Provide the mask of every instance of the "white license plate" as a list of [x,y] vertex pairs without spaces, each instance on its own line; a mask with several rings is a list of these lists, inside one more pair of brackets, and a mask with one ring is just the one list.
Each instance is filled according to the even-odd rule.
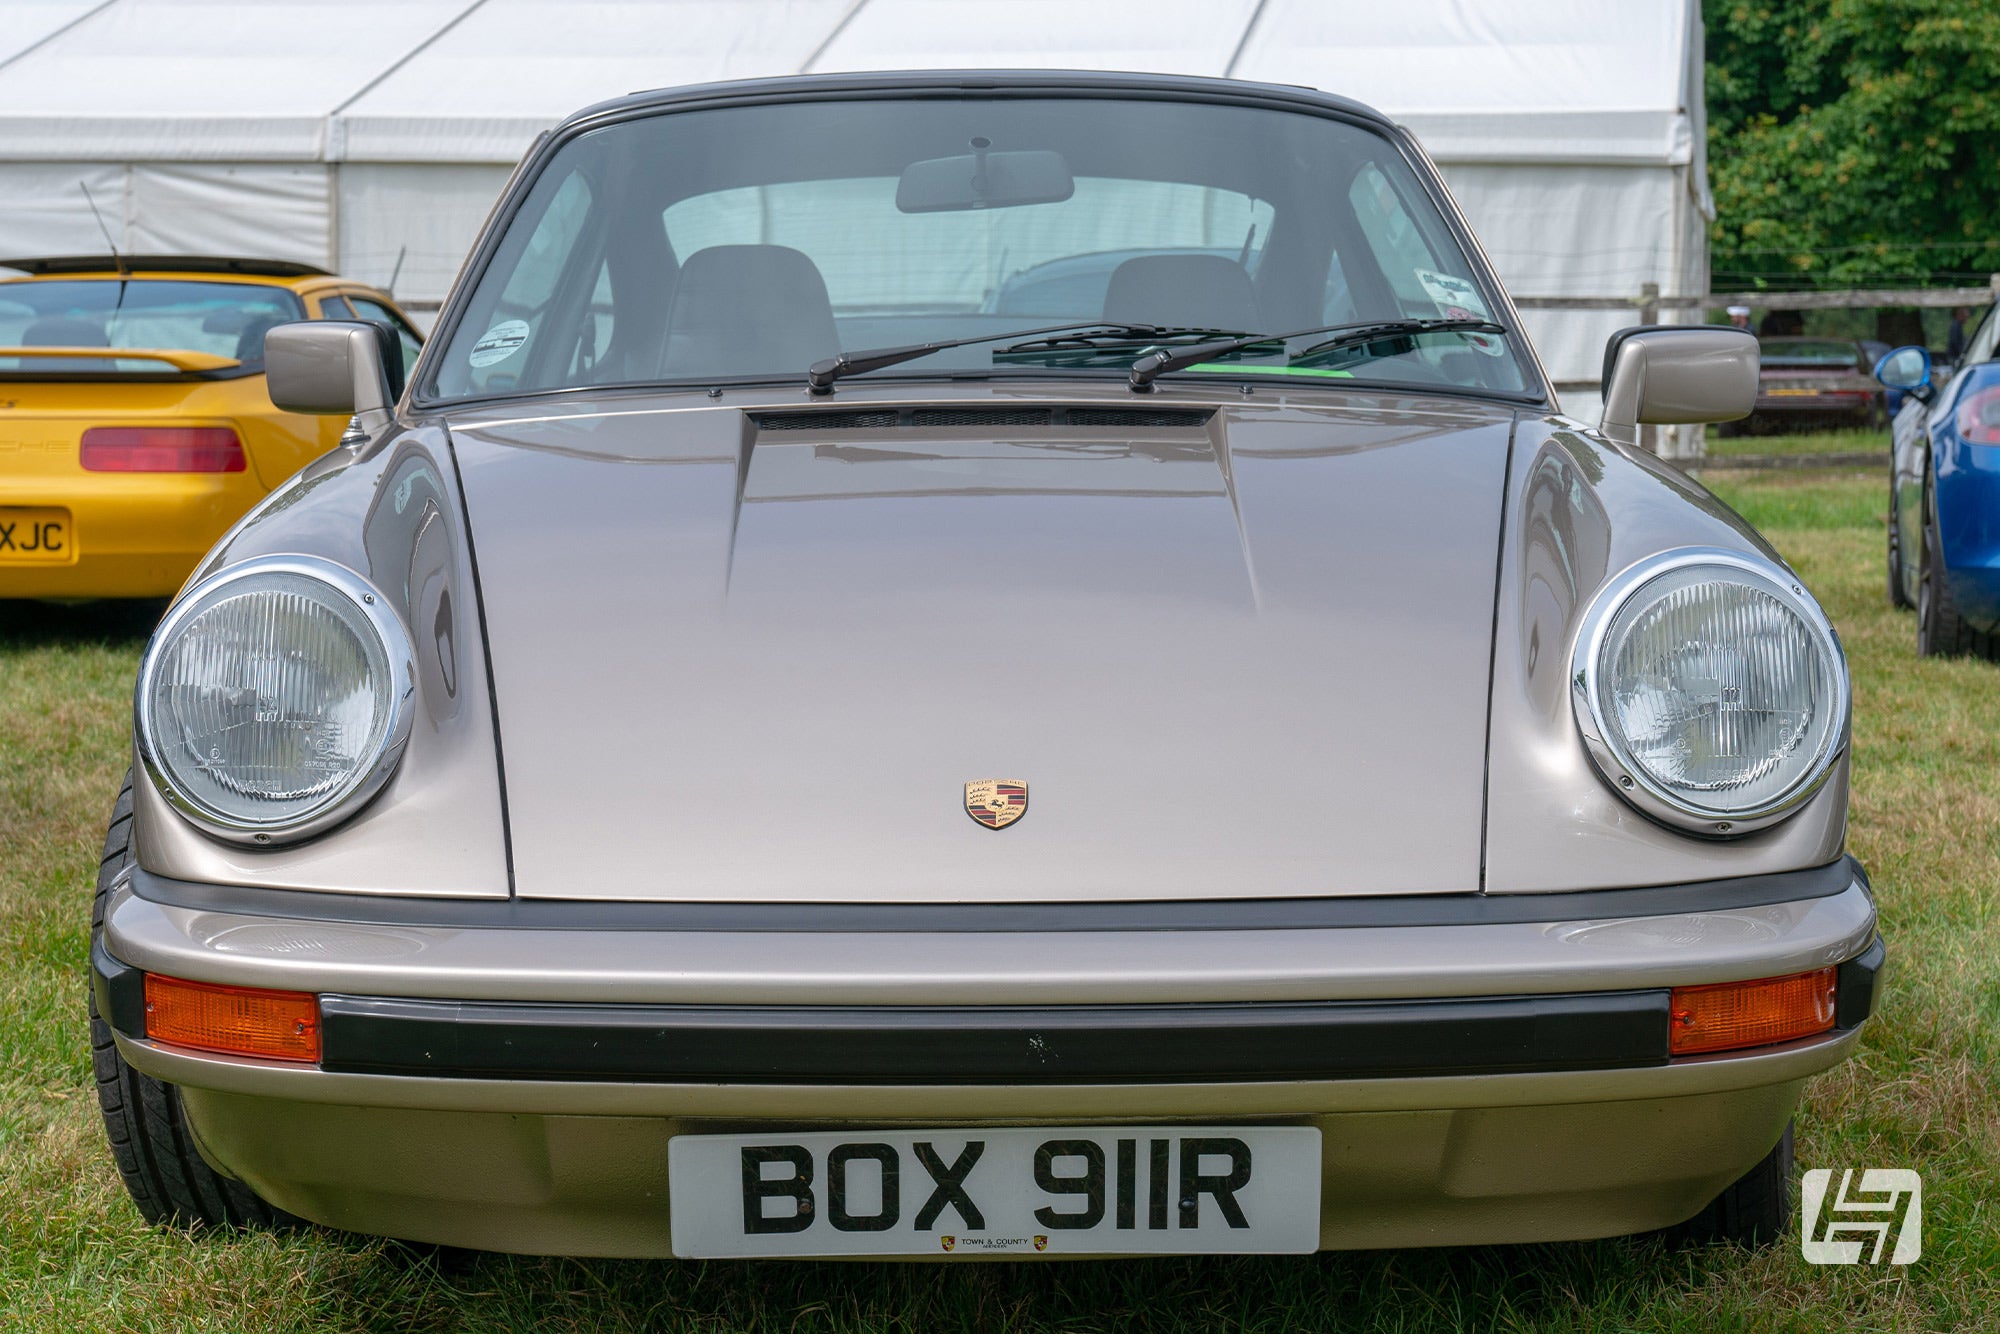
[[1319,1235],[1320,1135],[1316,1127],[1136,1127],[892,1130],[677,1136],[668,1143],[672,1249],[686,1258],[790,1256],[975,1256],[995,1254],[1304,1253],[1316,1249]]

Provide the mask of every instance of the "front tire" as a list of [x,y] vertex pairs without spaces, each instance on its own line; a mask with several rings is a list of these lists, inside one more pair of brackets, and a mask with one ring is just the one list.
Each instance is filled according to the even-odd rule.
[[1692,1218],[1664,1233],[1670,1243],[1685,1246],[1728,1244],[1752,1248],[1766,1247],[1787,1234],[1790,1225],[1794,1164],[1794,1127],[1789,1122],[1775,1147],[1744,1175],[1733,1183]]
[[1922,562],[1919,573],[1918,610],[1918,653],[1925,657],[1953,657],[1974,654],[1990,656],[1986,639],[1965,622],[1952,599],[1945,565],[1942,558],[1933,479],[1927,475],[1924,490],[1924,517]]
[[1890,498],[1887,527],[1887,597],[1891,606],[1900,609],[1909,609],[1913,605],[1906,593],[1896,470],[1892,451],[1892,459],[1890,467]]
[[[245,1185],[218,1172],[200,1156],[187,1123],[178,1088],[145,1075],[126,1063],[98,1009],[93,991],[88,1004],[92,1054],[99,1104],[113,1156],[132,1199],[149,1224],[176,1226],[287,1229],[304,1225],[302,1220],[265,1202]],[[128,771],[113,812],[102,854],[91,918],[92,945],[101,938],[109,889],[131,861],[132,790]]]

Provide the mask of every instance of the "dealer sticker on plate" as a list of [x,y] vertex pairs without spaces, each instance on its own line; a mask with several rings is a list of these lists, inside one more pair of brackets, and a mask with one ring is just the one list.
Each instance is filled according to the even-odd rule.
[[1125,1127],[899,1130],[676,1136],[668,1145],[673,1250],[686,1258],[787,1256],[1177,1253],[1304,1253],[1316,1249],[1319,1233],[1320,1133],[1314,1127]]

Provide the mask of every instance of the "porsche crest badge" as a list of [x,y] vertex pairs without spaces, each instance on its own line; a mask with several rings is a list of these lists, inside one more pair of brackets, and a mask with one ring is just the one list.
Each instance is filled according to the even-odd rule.
[[1025,814],[1029,800],[1026,782],[1003,779],[974,780],[965,784],[964,808],[976,822],[990,829],[1002,829],[1015,822]]

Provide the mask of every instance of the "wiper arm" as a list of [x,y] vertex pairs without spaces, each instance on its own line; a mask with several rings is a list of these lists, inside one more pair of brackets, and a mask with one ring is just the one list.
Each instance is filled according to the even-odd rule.
[[835,380],[845,376],[882,369],[947,349],[1047,335],[1101,332],[1107,336],[1146,338],[1165,332],[1157,326],[1096,321],[1005,332],[911,345],[844,353],[813,363],[807,373],[809,392],[816,397],[832,394]]
[[1160,375],[1179,370],[1262,343],[1281,342],[1316,334],[1336,334],[1310,347],[1291,360],[1350,346],[1363,345],[1383,338],[1437,332],[1508,334],[1506,327],[1485,319],[1409,319],[1404,320],[1351,323],[1319,327],[1279,334],[1250,335],[1169,352],[1163,350],[1138,359],[1131,368],[1128,381],[1135,392],[1151,392],[1152,381]]

